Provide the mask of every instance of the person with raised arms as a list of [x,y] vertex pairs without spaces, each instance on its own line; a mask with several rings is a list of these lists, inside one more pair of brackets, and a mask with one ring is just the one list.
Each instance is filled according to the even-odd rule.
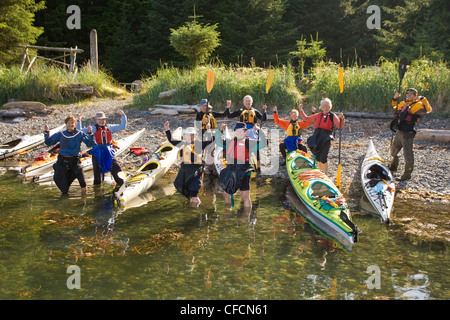
[[[250,163],[250,154],[265,147],[267,143],[264,132],[260,129],[260,141],[258,144],[256,140],[250,139],[247,135],[247,127],[245,123],[241,122],[236,122],[234,129],[235,137],[231,140],[222,139],[223,131],[228,124],[222,123],[219,131],[216,131],[215,141],[218,146],[226,149],[226,167],[220,173],[220,184],[224,190],[225,203],[228,205],[232,204],[232,196],[237,190],[241,190],[241,196],[244,203],[244,207],[250,208],[252,204],[250,196],[250,184],[251,172],[253,168]],[[255,124],[254,129],[259,131],[259,126]]]
[[319,169],[327,175],[328,175],[328,156],[331,145],[333,125],[341,130],[345,123],[345,118],[342,112],[336,115],[331,112],[332,106],[332,102],[329,98],[325,98],[321,101],[319,109],[322,111],[308,116],[307,116],[303,109],[303,105],[301,103],[299,106],[300,115],[303,121],[314,122],[314,134],[308,138],[307,142],[309,148],[316,158],[319,165]]
[[70,186],[75,179],[77,179],[84,194],[87,190],[83,169],[80,164],[80,153],[81,143],[84,143],[87,147],[91,147],[95,145],[94,139],[91,125],[87,129],[87,133],[77,130],[77,121],[75,117],[70,114],[65,120],[66,130],[58,132],[50,136],[49,131],[49,126],[45,123],[44,130],[45,143],[48,147],[59,142],[60,146],[60,151],[56,162],[53,166],[54,171],[54,175],[53,179],[60,190],[63,194],[67,194]]
[[[114,155],[115,153],[115,148],[113,142],[113,134],[125,129],[127,124],[127,118],[123,110],[116,111],[121,117],[121,123],[117,125],[107,125],[107,118],[104,112],[100,112],[96,114],[96,124],[91,128],[95,139],[96,144],[91,150],[94,178],[94,185],[99,185],[102,181],[105,173],[110,172],[116,183],[116,187],[120,187],[124,183],[123,179],[119,177],[119,174],[122,170],[120,164]],[[82,129],[81,120],[81,115],[79,115],[78,131],[79,130],[86,132],[86,128]]]

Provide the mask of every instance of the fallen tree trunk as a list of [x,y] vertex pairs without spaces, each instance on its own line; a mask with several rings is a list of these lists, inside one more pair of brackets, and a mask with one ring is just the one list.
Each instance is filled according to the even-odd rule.
[[0,117],[5,118],[10,118],[23,117],[30,118],[36,116],[36,113],[32,111],[26,111],[19,109],[12,109],[8,110],[0,110]]
[[373,119],[393,119],[394,117],[395,116],[391,113],[373,113],[355,112],[344,112],[344,116],[350,118],[354,118]]
[[200,110],[200,108],[196,105],[155,105],[155,107],[167,109],[175,110],[181,113],[192,113],[199,112]]
[[3,108],[8,110],[13,109],[20,109],[24,111],[35,112],[42,112],[46,109],[46,105],[40,102],[32,101],[13,101],[7,103],[3,105]]
[[450,144],[450,130],[425,129],[418,129],[415,138],[415,140],[437,142]]

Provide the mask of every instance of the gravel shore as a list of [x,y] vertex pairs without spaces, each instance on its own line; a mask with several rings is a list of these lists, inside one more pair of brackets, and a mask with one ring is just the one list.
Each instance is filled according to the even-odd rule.
[[[138,110],[127,106],[132,102],[131,98],[127,100],[106,100],[96,99],[80,104],[49,106],[54,111],[48,115],[37,116],[19,123],[13,123],[6,121],[0,121],[0,142],[5,143],[23,134],[33,135],[42,133],[46,123],[52,128],[64,123],[64,119],[70,114],[77,115],[82,114],[83,126],[95,123],[95,114],[100,111],[104,111],[109,118],[108,124],[120,123],[120,117],[116,112],[122,108],[127,115],[128,119],[127,129],[115,135],[115,140],[142,128],[147,130],[134,146],[145,147],[152,151],[165,139],[163,124],[166,120],[170,121],[170,128],[193,126],[194,114],[181,114],[177,116],[157,115],[152,115],[146,110]],[[360,179],[360,166],[366,152],[370,137],[382,159],[389,160],[389,147],[391,139],[391,132],[388,127],[390,120],[347,118],[345,126],[342,131],[341,152],[342,178],[342,188],[345,193],[355,197],[362,193]],[[448,185],[448,166],[450,158],[450,146],[446,144],[419,141],[415,141],[414,147],[415,161],[415,167],[412,178],[406,182],[397,182],[397,197],[421,199],[428,201],[442,201],[446,203],[450,198],[450,189]],[[428,115],[419,124],[420,128],[441,129],[450,130],[450,119],[433,119]],[[338,163],[338,132],[332,146],[329,156],[329,176],[334,179],[336,175]],[[41,147],[22,155],[13,158],[29,162],[41,152],[46,151],[47,147]],[[275,174],[261,175],[260,179],[286,180],[285,167],[280,167]],[[273,121],[269,120],[264,125],[264,129],[268,132],[274,132],[279,128]],[[400,165],[395,177],[399,177],[403,173],[404,159],[400,153]],[[262,166],[272,166],[270,157],[262,157]],[[312,132],[311,126],[303,134],[304,138],[308,137]],[[280,139],[285,137],[284,131],[279,131]],[[288,115],[281,113],[279,117],[287,119]],[[235,119],[228,119],[228,123],[233,124]],[[219,123],[224,120],[218,119]]]

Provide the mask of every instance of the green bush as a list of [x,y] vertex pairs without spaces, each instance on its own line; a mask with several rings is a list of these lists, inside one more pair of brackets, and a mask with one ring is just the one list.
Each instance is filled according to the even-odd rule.
[[[203,98],[207,98],[206,81],[208,70],[212,70],[215,76],[214,86],[211,92],[210,104],[219,110],[226,108],[226,100],[232,100],[232,111],[242,106],[242,100],[245,95],[251,95],[254,101],[253,106],[259,108],[264,104],[268,74],[268,70],[256,67],[248,67],[202,66],[192,69],[179,69],[165,65],[158,70],[152,77],[143,80],[143,90],[140,95],[135,96],[134,103],[139,106],[146,108],[159,104],[171,104],[178,105],[187,104],[191,105],[196,104]],[[295,84],[295,75],[292,68],[288,65],[275,69],[273,81],[267,96],[267,104],[270,111],[275,105],[282,109],[289,109],[297,106],[300,100],[300,93]],[[162,99],[158,98],[158,93],[176,89],[176,93],[171,97]]]
[[[379,66],[361,68],[356,66],[344,69],[344,90],[342,97],[344,111],[385,112],[391,112],[391,101],[393,96],[398,90],[399,81],[398,72],[398,63],[393,63],[380,59]],[[448,113],[450,98],[450,71],[444,63],[435,63],[425,60],[416,60],[409,66],[402,82],[401,90],[402,98],[405,98],[406,88],[413,87],[419,91],[419,95],[426,96],[433,108],[433,112],[440,113]],[[340,96],[338,78],[340,66],[336,64],[319,63],[308,78],[308,85],[310,89],[306,92],[310,105],[317,106],[323,97],[328,97],[333,100],[334,110],[338,110]]]

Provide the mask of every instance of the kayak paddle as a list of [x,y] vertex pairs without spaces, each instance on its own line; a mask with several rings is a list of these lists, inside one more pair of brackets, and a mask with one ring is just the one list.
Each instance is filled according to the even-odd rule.
[[[339,131],[339,143],[338,170],[336,180],[336,184],[339,188],[340,187],[341,181],[341,169],[342,171],[341,162],[341,138],[342,126],[340,122]],[[343,74],[344,70],[342,67],[339,72],[339,78],[340,98],[340,112],[342,112],[342,94],[344,89],[343,80]]]
[[[406,72],[407,68],[407,59],[405,58],[401,58],[399,62],[399,67],[398,71],[399,77],[399,83],[398,92],[400,95],[402,81]],[[394,131],[392,130],[390,131],[392,131],[390,144],[392,145],[392,143],[394,135]],[[395,113],[393,122],[391,122],[391,129],[392,127],[394,122],[397,118]]]
[[[213,71],[209,70],[207,74],[206,86],[208,95],[207,100],[207,112],[208,112],[210,96],[211,91],[212,91],[214,84],[214,75]],[[204,187],[203,178],[204,180],[204,172],[202,172],[202,184],[201,188],[200,193],[203,193]],[[203,135],[202,138],[203,140]]]

